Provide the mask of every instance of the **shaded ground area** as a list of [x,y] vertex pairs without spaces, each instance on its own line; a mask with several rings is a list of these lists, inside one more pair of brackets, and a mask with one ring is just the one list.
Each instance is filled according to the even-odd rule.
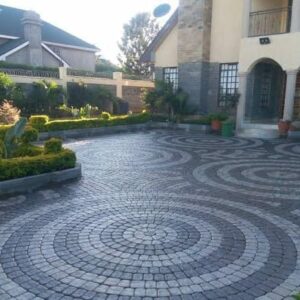
[[300,289],[300,144],[278,140],[269,142],[234,138],[228,139],[181,132],[152,131],[143,133],[117,135],[69,143],[68,147],[75,149],[83,166],[84,176],[81,181],[0,202],[0,299],[216,299],[286,299]]

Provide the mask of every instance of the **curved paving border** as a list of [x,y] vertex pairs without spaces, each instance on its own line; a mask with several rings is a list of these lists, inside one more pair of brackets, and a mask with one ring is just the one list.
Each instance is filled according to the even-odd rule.
[[[83,180],[58,188],[0,202],[0,299],[181,299],[285,299],[300,289],[300,204],[294,196],[299,192],[299,162],[294,156],[295,146],[281,146],[287,144],[240,139],[207,138],[198,134],[187,134],[186,140],[178,133],[162,131],[145,133],[110,136],[96,139],[73,142],[67,146],[77,151],[79,160],[83,163]],[[282,147],[289,153],[281,153]],[[232,159],[236,153],[240,157]]]

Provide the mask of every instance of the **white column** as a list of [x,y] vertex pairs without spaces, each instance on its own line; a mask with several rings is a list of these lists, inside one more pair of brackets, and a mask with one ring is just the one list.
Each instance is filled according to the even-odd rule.
[[237,109],[237,113],[236,124],[237,130],[240,130],[242,127],[245,115],[246,99],[247,92],[247,88],[248,72],[242,72],[240,73],[239,74],[239,92],[240,96]]
[[249,35],[249,23],[250,19],[251,5],[252,7],[251,2],[253,0],[244,0],[243,7],[244,5],[243,9],[242,30],[242,38],[248,37]]
[[296,87],[296,83],[298,71],[297,70],[293,70],[291,71],[287,71],[286,90],[285,96],[284,111],[283,120],[286,121],[292,121],[294,112],[294,103]]
[[[67,92],[67,84],[68,80],[67,75],[68,77],[67,72],[67,68],[65,67],[59,67],[59,78],[61,81],[62,86],[65,91]],[[64,104],[67,104],[67,99],[64,95]]]
[[116,80],[116,95],[118,98],[122,98],[123,96],[123,88],[122,90],[123,84],[123,76],[122,72],[114,72],[113,75],[113,79]]
[[292,11],[291,28],[291,32],[299,32],[300,30],[300,0],[293,0]]

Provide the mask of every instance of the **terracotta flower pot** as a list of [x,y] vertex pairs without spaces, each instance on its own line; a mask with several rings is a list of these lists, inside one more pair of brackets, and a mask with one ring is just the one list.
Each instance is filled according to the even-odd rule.
[[220,120],[212,120],[211,123],[211,129],[214,131],[220,131],[222,127],[222,124]]
[[291,122],[289,121],[280,120],[278,124],[279,134],[284,136],[285,134],[286,136],[289,130],[291,125]]

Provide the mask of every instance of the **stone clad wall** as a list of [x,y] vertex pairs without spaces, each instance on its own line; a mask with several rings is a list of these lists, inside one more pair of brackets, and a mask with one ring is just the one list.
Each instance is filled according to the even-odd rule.
[[212,15],[212,0],[180,0],[179,13],[178,36],[178,53],[179,75],[179,86],[189,93],[189,101],[191,109],[198,112],[204,112],[207,106],[207,80],[209,73],[209,68],[208,64],[210,57],[211,19]]
[[135,113],[140,112],[143,110],[144,106],[144,104],[142,100],[142,95],[144,91],[145,88],[136,87],[124,86],[123,87],[123,100],[127,101],[129,105],[129,110]]

